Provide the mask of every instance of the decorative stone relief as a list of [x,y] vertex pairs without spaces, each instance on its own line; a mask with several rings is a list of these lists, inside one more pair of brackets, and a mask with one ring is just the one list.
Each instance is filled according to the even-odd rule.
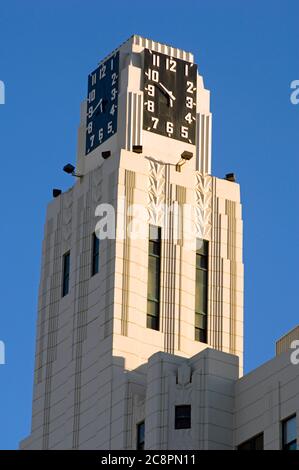
[[62,216],[63,224],[62,230],[63,240],[66,241],[71,237],[72,229],[72,213],[73,195],[72,190],[71,190],[64,194],[63,199],[63,218]]
[[208,175],[204,175],[196,171],[196,186],[195,190],[196,196],[195,219],[195,226],[196,238],[199,238],[209,240],[211,236],[211,232],[212,202],[212,177]]
[[149,159],[149,185],[148,189],[149,199],[148,209],[149,217],[149,222],[154,225],[163,226],[164,222],[164,213],[165,191],[165,165],[159,163]]
[[92,178],[92,199],[94,203],[98,203],[100,201],[102,194],[102,167],[98,167],[93,171]]
[[178,385],[184,387],[190,384],[191,380],[191,368],[186,363],[184,364],[178,368],[177,381]]

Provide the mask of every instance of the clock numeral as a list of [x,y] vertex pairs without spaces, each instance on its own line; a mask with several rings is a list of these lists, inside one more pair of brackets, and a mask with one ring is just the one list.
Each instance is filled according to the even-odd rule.
[[101,143],[103,139],[104,135],[103,128],[100,128],[99,130],[98,139],[99,137],[99,142]]
[[114,59],[112,58],[110,62],[111,68],[111,72],[114,68]]
[[187,87],[187,91],[188,93],[192,93],[192,95],[194,90],[194,86],[193,82],[189,81],[188,80],[186,85]]
[[190,125],[192,122],[192,115],[190,111],[189,113],[187,113],[186,117],[185,115],[185,119]]
[[171,122],[166,122],[166,130],[167,134],[173,134],[174,129],[173,128],[173,123]]
[[111,134],[113,132],[113,128],[112,121],[108,122],[107,128],[108,134]]
[[102,79],[106,76],[106,66],[107,65],[103,64],[100,69],[99,72],[99,78]]
[[153,124],[152,128],[155,129],[157,129],[158,124],[159,120],[158,118],[154,117],[152,117]]
[[192,109],[193,107],[193,98],[188,96],[186,98],[186,107]]
[[176,61],[172,59],[166,58],[166,69],[172,71],[172,72],[176,72]]
[[156,70],[148,69],[148,72],[145,74],[147,75],[149,80],[151,80],[155,82],[159,82],[159,72]]
[[90,138],[90,146],[92,147],[94,145],[94,141],[95,135],[91,135]]
[[100,109],[101,113],[103,113],[103,100],[102,97],[99,101],[98,106]]
[[87,127],[87,130],[88,134],[91,134],[93,129],[93,123],[92,121],[90,122],[89,123]]
[[88,108],[88,118],[91,118],[93,114],[93,106],[92,106]]
[[92,75],[91,78],[91,82],[92,86],[96,84],[96,80],[97,78],[96,73]]
[[155,108],[154,110],[155,106],[154,108],[154,101],[152,101],[148,100],[147,103],[144,104],[147,104],[147,110],[150,112],[154,112]]
[[153,85],[148,85],[147,89],[148,93],[148,95],[154,97],[155,93],[155,86]]
[[117,77],[118,77],[116,73],[113,73],[111,77],[112,79],[112,85],[113,87],[116,83]]
[[93,89],[93,90],[89,92],[88,99],[88,101],[89,103],[95,100],[95,89]]
[[153,54],[153,66],[155,66],[159,67],[160,65],[160,56],[159,56],[155,54]]
[[181,126],[181,137],[186,138],[188,138],[188,127],[184,126]]
[[111,91],[111,100],[114,100],[116,97],[117,93],[117,89],[115,88],[114,87]]
[[189,65],[187,64],[185,64],[185,76],[188,76],[189,74]]
[[117,106],[113,104],[111,107],[110,112],[111,115],[114,115],[116,111]]

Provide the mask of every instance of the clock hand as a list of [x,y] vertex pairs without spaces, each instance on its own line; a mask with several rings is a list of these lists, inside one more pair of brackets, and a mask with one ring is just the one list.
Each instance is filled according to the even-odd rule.
[[172,92],[165,87],[160,81],[158,84],[169,96],[171,100],[175,101],[176,99]]
[[103,101],[101,98],[98,103],[93,110],[90,117],[92,117],[95,112],[100,105],[101,107],[101,112],[103,112],[103,108],[102,105]]

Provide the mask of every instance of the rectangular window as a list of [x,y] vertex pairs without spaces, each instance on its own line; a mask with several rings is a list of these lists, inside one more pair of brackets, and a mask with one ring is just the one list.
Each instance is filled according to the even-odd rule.
[[294,415],[288,418],[283,421],[282,422],[282,449],[285,450],[296,450],[297,448],[297,432],[296,415]]
[[238,444],[237,450],[263,450],[264,448],[264,437],[263,433],[261,433],[257,435],[244,442],[239,445]]
[[93,233],[92,238],[92,266],[91,275],[93,276],[99,272],[99,251],[100,241],[98,237],[97,237],[95,233]]
[[145,421],[141,422],[137,425],[137,444],[136,446],[137,450],[144,450],[145,442]]
[[208,241],[197,239],[196,262],[196,275],[195,298],[195,341],[199,341],[207,344],[207,324],[208,302]]
[[62,297],[66,296],[69,292],[70,271],[70,252],[68,252],[64,254],[63,259],[63,271],[62,290]]
[[177,405],[179,406],[175,406],[175,429],[187,429],[191,428],[191,405]]
[[149,230],[149,245],[148,268],[148,282],[147,305],[147,327],[155,330],[159,330],[160,301],[160,287],[161,265],[161,228],[156,226],[150,225]]

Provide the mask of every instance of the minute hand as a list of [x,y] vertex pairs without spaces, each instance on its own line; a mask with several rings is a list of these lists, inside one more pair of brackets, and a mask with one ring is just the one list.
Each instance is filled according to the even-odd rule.
[[165,87],[161,82],[159,82],[159,86],[166,92],[173,101],[177,100],[176,99],[172,92]]

